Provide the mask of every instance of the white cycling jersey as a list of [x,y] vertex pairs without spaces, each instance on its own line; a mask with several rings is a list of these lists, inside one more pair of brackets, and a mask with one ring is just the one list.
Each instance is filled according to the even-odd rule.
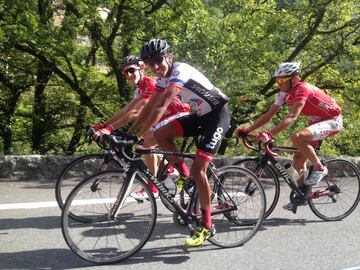
[[180,88],[179,96],[182,102],[190,104],[191,110],[199,116],[204,115],[212,111],[225,105],[229,100],[229,98],[217,88],[200,72],[195,68],[185,63],[175,62],[172,68],[172,72],[170,76],[165,78],[161,77],[157,78],[156,84],[155,86],[157,91],[165,91],[168,86],[175,86]]

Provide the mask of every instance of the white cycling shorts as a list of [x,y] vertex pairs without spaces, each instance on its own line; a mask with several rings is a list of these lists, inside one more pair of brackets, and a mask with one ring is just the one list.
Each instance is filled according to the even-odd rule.
[[340,115],[336,117],[331,119],[316,123],[306,128],[310,130],[310,131],[313,136],[313,141],[318,141],[333,136],[343,129],[343,122],[342,115]]

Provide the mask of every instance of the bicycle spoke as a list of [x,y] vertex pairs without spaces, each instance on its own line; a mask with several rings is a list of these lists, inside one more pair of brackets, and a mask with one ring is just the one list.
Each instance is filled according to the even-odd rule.
[[[70,248],[79,256],[88,261],[100,264],[114,263],[124,260],[140,249],[146,242],[149,238],[153,229],[156,218],[156,205],[153,197],[140,203],[128,195],[115,217],[114,212],[113,205],[125,180],[123,174],[112,172],[106,172],[96,176],[101,178],[98,190],[89,192],[93,179],[91,178],[86,179],[79,184],[69,196],[69,200],[66,203],[62,217],[62,227],[64,237]],[[149,196],[151,192],[144,181],[135,178],[129,194],[134,191],[144,187]],[[67,214],[71,212],[80,217],[85,216],[89,222],[82,222],[73,219]]]
[[[213,208],[223,205],[227,206],[218,210],[223,213],[212,215],[212,221],[216,229],[216,233],[214,237],[208,240],[215,244],[224,247],[230,247],[243,245],[253,237],[261,226],[265,212],[265,195],[262,186],[255,176],[249,171],[243,168],[235,166],[227,166],[216,171],[220,182],[214,181],[215,193],[212,197],[212,202]],[[256,190],[250,195],[245,191],[250,181]],[[217,214],[218,211],[213,211]]]
[[332,190],[332,192],[328,192],[328,195],[318,197],[309,199],[309,205],[315,215],[324,220],[333,221],[342,219],[349,215],[356,207],[359,202],[360,196],[360,176],[358,171],[352,163],[346,160],[340,159],[333,159],[326,163],[329,173],[322,181],[312,188],[313,194],[319,193],[320,194],[327,189],[327,191]]

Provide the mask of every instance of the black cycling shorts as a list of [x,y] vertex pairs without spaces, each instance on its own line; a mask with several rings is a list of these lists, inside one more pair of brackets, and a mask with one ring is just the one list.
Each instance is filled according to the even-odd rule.
[[219,147],[222,139],[230,127],[230,115],[226,105],[201,116],[194,114],[190,115],[179,118],[176,121],[182,126],[183,132],[183,137],[189,137],[201,135],[201,139],[197,148],[211,154],[215,154]]

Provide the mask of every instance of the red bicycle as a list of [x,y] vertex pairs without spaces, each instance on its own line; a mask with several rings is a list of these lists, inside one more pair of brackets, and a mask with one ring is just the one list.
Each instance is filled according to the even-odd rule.
[[[359,171],[356,166],[348,160],[341,158],[337,158],[329,159],[321,158],[321,162],[328,168],[328,175],[317,184],[313,186],[309,186],[305,185],[301,188],[297,187],[296,182],[287,172],[285,168],[278,160],[279,152],[294,152],[298,150],[293,147],[276,146],[274,140],[265,144],[257,142],[254,135],[249,134],[241,138],[243,143],[248,148],[257,152],[257,156],[252,158],[247,158],[237,161],[234,165],[242,166],[249,169],[255,173],[262,183],[266,194],[266,208],[265,218],[269,216],[276,206],[279,199],[280,189],[280,185],[279,174],[291,189],[290,200],[295,206],[292,212],[296,213],[297,206],[303,205],[307,203],[314,214],[321,219],[328,221],[338,221],[350,215],[358,205],[360,198],[360,176]],[[308,176],[309,177],[314,169],[310,165]],[[321,149],[319,145],[317,152]]]

